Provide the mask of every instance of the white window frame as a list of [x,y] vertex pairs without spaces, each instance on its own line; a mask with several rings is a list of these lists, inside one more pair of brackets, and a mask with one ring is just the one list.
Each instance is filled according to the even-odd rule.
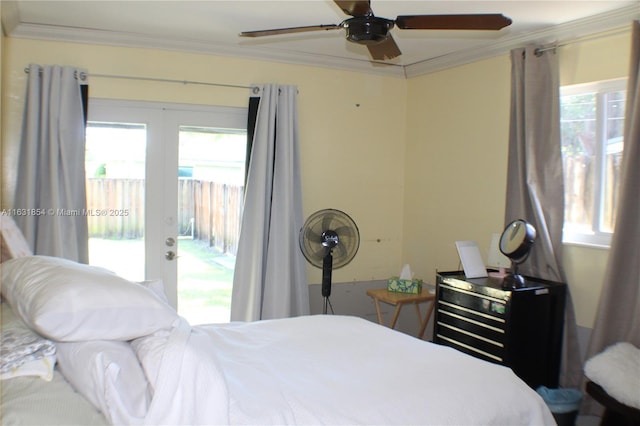
[[[592,226],[593,232],[588,233],[573,231],[565,227],[563,231],[563,243],[568,244],[604,248],[610,247],[612,233],[599,230],[599,225],[601,216],[603,192],[602,186],[603,176],[603,170],[605,158],[604,151],[606,147],[603,146],[605,132],[606,110],[603,106],[604,102],[603,96],[597,96],[598,110],[598,115],[596,121],[596,131],[598,146],[596,157],[596,172],[599,177],[596,181],[594,190],[595,198],[593,208],[594,208]],[[595,92],[599,94],[603,93],[619,91],[627,89],[627,78],[621,78],[560,87],[560,96],[568,96]]]

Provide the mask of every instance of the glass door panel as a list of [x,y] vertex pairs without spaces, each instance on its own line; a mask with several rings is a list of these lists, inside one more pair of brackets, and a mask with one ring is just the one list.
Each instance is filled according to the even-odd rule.
[[[164,152],[162,134],[162,109],[153,104],[140,102],[98,99],[90,99],[86,139],[85,165],[87,180],[87,204],[92,216],[88,216],[89,234],[89,264],[101,266],[113,271],[125,278],[134,281],[162,279],[164,283],[162,233],[160,226],[162,219],[163,166]],[[170,295],[170,291],[165,284],[165,291]],[[175,307],[175,301],[168,300]]]
[[178,288],[178,312],[193,324],[229,322],[232,283],[240,224],[245,171],[246,147],[246,131],[190,126],[179,126],[178,196]]
[[86,142],[85,165],[87,180],[87,217],[89,233],[89,264],[105,267],[130,280],[140,281],[145,279],[145,247],[144,243],[145,229],[145,182],[147,125],[139,123],[89,122],[86,131]]

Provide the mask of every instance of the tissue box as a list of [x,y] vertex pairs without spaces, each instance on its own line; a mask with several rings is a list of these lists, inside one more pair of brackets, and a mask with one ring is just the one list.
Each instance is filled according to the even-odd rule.
[[397,277],[388,278],[387,289],[389,291],[404,293],[417,294],[421,293],[422,289],[422,279],[405,280],[407,279],[400,279]]

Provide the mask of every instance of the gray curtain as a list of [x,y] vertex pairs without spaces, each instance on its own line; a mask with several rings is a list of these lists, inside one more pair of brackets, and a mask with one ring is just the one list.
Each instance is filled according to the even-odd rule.
[[[540,45],[511,50],[512,75],[511,88],[511,108],[505,225],[516,219],[524,219],[533,225],[537,232],[537,238],[529,257],[518,269],[522,274],[555,281],[566,282],[561,260],[564,211],[564,195],[560,132],[559,97],[559,69],[557,56],[554,50],[539,51]],[[582,363],[580,359],[574,310],[569,289],[567,288],[560,384],[565,387],[578,387],[581,380]]]
[[621,168],[621,176],[618,211],[608,259],[608,263],[587,355],[588,359],[614,343],[626,341],[640,348],[640,198],[639,194],[640,182],[640,21],[633,21],[632,46],[630,60],[630,70],[627,85],[623,162]]
[[260,96],[257,113],[247,179],[242,222],[234,276],[231,309],[231,321],[248,321],[304,315],[309,314],[309,301],[305,261],[298,244],[298,234],[303,222],[299,151],[296,87],[270,84],[254,87],[252,91]]
[[16,190],[14,206],[26,213],[15,217],[17,222],[34,253],[65,258],[88,264],[88,234],[87,219],[82,212],[86,210],[85,155],[85,118],[81,90],[80,71],[71,67],[51,66],[40,66],[31,64],[29,69],[23,130],[20,149]]

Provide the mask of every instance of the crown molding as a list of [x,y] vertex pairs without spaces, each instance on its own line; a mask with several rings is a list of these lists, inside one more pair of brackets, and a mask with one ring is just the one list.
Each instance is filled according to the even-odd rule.
[[407,65],[377,63],[372,61],[290,51],[273,48],[268,49],[245,46],[231,46],[197,40],[163,38],[134,33],[126,33],[25,23],[20,23],[15,8],[4,6],[15,2],[3,0],[2,17],[3,28],[9,37],[78,43],[169,50],[198,54],[204,54],[336,69],[354,72],[378,74],[402,78],[410,78],[506,54],[512,49],[533,43],[542,44],[571,40],[628,26],[633,19],[640,19],[640,10],[635,4],[605,13],[577,20],[521,35],[506,38],[492,43],[484,47],[479,47],[463,50]]
[[569,22],[537,31],[504,39],[483,47],[464,50],[445,55],[405,66],[406,79],[486,59],[508,53],[510,50],[530,44],[546,44],[556,42],[561,44],[584,37],[626,27],[630,28],[631,20],[640,19],[640,9],[636,4],[605,13]]
[[11,33],[9,37],[20,38],[103,45],[138,48],[147,48],[240,58],[337,69],[355,72],[361,72],[387,75],[404,78],[404,66],[395,64],[378,63],[367,60],[361,60],[272,48],[268,49],[245,46],[231,46],[198,40],[180,39],[156,37],[134,33],[115,32],[91,29],[54,26],[25,23],[19,23]]

